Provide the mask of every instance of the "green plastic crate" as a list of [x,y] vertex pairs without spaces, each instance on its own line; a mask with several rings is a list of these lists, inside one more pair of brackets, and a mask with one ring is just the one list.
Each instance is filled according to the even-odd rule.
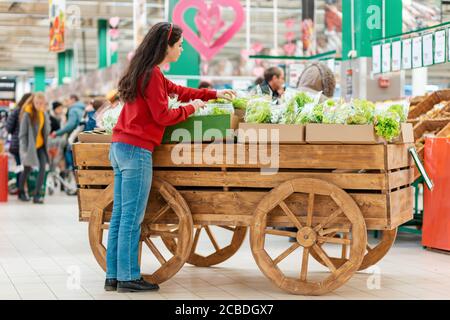
[[[192,142],[211,141],[217,139],[230,139],[234,137],[234,130],[238,128],[239,117],[228,114],[226,115],[195,116],[190,117],[185,121],[173,126],[167,127],[163,137],[162,143],[174,143],[191,141]],[[183,129],[177,132],[174,130]]]

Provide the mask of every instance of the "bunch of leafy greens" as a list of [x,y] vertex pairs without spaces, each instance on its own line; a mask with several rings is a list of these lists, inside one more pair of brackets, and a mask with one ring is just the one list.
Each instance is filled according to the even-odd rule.
[[407,115],[405,114],[403,106],[399,104],[393,104],[395,105],[391,105],[387,110],[387,112],[390,112],[398,114],[400,121],[401,122],[405,122],[407,117]]
[[248,103],[248,99],[246,98],[237,98],[232,101],[233,108],[234,107],[236,109],[245,110],[247,107]]
[[247,106],[245,117],[245,122],[250,123],[271,123],[271,101],[263,98],[258,99],[250,100]]
[[375,110],[375,106],[372,102],[362,99],[363,100],[356,99],[352,101],[352,111],[347,119],[346,124],[358,124],[360,125],[365,124],[369,124],[373,122],[373,119]]
[[384,138],[390,142],[394,138],[398,137],[400,133],[400,128],[399,115],[394,112],[389,112],[387,111],[377,116],[375,120],[375,130],[377,135]]
[[283,119],[283,123],[288,124],[293,124],[298,123],[299,119],[297,119],[302,111],[306,104],[311,103],[314,101],[307,93],[303,92],[300,92],[297,94],[288,102]]
[[210,113],[210,115],[224,115],[231,114],[231,111],[229,110],[224,109],[217,106],[213,107]]

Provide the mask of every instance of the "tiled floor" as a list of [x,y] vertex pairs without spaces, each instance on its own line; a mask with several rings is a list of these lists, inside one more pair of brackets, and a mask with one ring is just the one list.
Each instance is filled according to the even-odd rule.
[[[258,268],[253,258],[249,245],[248,236],[240,249],[232,258],[217,266],[209,268],[198,268],[186,264],[173,278],[162,284],[159,292],[153,293],[122,294],[103,291],[104,273],[92,255],[88,240],[88,224],[78,222],[77,202],[76,197],[57,195],[46,198],[46,204],[42,206],[18,203],[14,198],[8,204],[0,204],[0,299],[222,299],[297,299],[301,300],[320,299],[450,299],[450,256],[422,249],[419,236],[400,234],[394,246],[386,257],[375,267],[355,275],[343,286],[331,293],[320,297],[299,296],[287,294],[271,283]],[[297,271],[291,267],[300,263],[301,251],[290,255],[279,267],[293,273]],[[290,245],[285,239],[275,239],[272,244],[273,249],[280,252]],[[310,268],[319,274],[325,270],[318,263],[311,261]],[[227,230],[215,230],[218,241],[225,241]],[[144,253],[144,270],[157,262],[150,262]],[[201,246],[207,246],[207,238],[200,237]]]

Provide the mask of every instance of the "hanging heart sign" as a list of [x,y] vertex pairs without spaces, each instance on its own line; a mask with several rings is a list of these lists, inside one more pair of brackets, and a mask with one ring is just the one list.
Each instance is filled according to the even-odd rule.
[[[184,37],[202,56],[207,61],[212,59],[233,37],[240,29],[244,21],[244,11],[239,0],[215,0],[213,5],[210,8],[204,0],[181,0],[175,7],[173,13],[173,22],[182,28]],[[234,20],[230,27],[223,32],[214,42],[213,37],[218,34],[225,24],[221,17],[220,7],[231,7],[235,14]],[[200,30],[201,38],[188,26],[184,20],[185,12],[191,8],[197,9],[197,14],[194,20],[198,29]]]

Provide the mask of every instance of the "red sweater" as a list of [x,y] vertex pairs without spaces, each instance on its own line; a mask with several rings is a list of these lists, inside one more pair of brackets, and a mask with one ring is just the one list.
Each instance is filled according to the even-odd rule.
[[[188,102],[195,99],[209,100],[217,98],[217,92],[205,89],[192,89],[176,85],[164,77],[159,67],[155,67],[145,90],[145,99],[139,90],[134,102],[127,102],[124,106],[117,123],[113,130],[112,141],[125,143],[146,149],[153,152],[155,146],[160,145],[164,134],[165,127],[174,125],[187,119],[189,115],[195,113],[195,109],[191,104],[177,109],[168,109],[168,95],[173,94],[178,95],[178,100],[182,102]],[[138,88],[140,88],[141,81],[139,81]]]

